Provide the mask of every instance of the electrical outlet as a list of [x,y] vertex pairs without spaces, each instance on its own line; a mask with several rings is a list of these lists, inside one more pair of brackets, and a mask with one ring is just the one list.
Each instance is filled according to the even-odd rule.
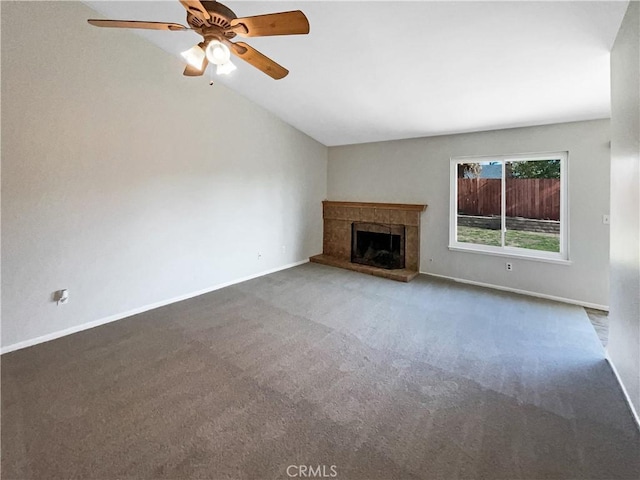
[[606,225],[609,225],[610,223],[610,215],[606,214],[602,216],[602,223]]
[[258,252],[257,257],[258,260],[261,260],[262,255],[261,252]]
[[513,266],[512,263],[508,262],[506,264],[506,269],[507,271],[511,271],[513,270]]

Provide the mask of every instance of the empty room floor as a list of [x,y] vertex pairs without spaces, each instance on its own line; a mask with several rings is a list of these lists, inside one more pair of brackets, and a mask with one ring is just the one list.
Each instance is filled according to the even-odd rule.
[[306,264],[3,356],[2,363],[2,479],[57,478],[286,479],[288,466],[324,466],[326,475],[336,472],[339,479],[453,479],[640,478],[640,436],[596,334],[583,308],[422,277],[405,284],[315,264]]

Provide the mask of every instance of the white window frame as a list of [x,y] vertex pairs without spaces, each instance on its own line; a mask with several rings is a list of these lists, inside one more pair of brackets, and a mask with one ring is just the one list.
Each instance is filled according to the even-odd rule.
[[[468,156],[450,157],[450,213],[449,250],[529,259],[539,261],[563,264],[570,264],[569,253],[569,229],[568,184],[569,156],[567,151],[506,155]],[[506,219],[505,170],[504,166],[506,162],[512,161],[539,160],[551,160],[560,158],[560,252],[549,252],[517,247],[481,245],[457,241],[457,217],[458,183],[457,179],[458,171],[457,166],[461,163],[477,163],[493,161],[502,163],[502,176],[501,237],[503,246],[506,229]]]

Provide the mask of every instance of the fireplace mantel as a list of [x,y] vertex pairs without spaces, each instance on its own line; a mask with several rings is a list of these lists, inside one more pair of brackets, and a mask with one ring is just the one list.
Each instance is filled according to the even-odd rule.
[[423,212],[426,209],[427,205],[423,204],[407,204],[385,203],[361,202],[333,201],[326,200],[322,202],[324,207],[328,206],[354,208],[367,208],[395,210],[402,210]]
[[[323,254],[311,257],[310,261],[344,268],[396,280],[407,282],[414,278],[418,273],[419,269],[420,231],[420,218],[427,205],[421,204],[408,204],[334,201],[324,200],[323,205],[323,219],[324,223],[323,242]],[[366,222],[392,226],[401,225],[405,227],[405,269],[390,270],[351,262],[352,226],[353,222]]]

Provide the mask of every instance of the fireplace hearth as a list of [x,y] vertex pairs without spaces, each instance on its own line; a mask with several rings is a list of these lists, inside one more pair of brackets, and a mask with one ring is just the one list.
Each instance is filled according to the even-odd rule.
[[354,222],[352,225],[352,239],[351,262],[366,265],[388,269],[401,269],[405,268],[405,228],[401,225],[389,225],[370,223],[358,223]]

